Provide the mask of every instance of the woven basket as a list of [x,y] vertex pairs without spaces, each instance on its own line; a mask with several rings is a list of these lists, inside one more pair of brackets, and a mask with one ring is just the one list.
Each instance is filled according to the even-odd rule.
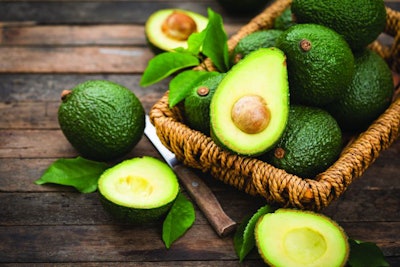
[[[324,172],[312,178],[300,177],[293,175],[255,158],[240,156],[226,151],[216,145],[211,138],[197,131],[191,129],[183,123],[183,112],[178,105],[170,109],[168,103],[168,90],[163,97],[153,106],[150,112],[150,117],[163,144],[176,154],[177,158],[186,165],[209,173],[214,177],[251,195],[264,197],[268,203],[272,203],[287,207],[294,207],[302,209],[319,210],[329,205],[331,201],[339,197],[354,180],[362,175],[367,168],[375,161],[381,152],[389,147],[398,138],[400,127],[400,97],[394,97],[391,105],[365,132],[353,137],[343,150],[338,160]],[[377,40],[370,47],[385,59],[394,72],[400,73],[400,13],[387,7],[387,25],[384,33],[394,37],[391,47],[382,46]],[[242,37],[252,32],[273,27],[274,19],[278,16],[291,4],[291,0],[277,0],[243,27],[229,39],[228,46],[231,52]],[[211,61],[207,58],[198,69],[215,70]]]

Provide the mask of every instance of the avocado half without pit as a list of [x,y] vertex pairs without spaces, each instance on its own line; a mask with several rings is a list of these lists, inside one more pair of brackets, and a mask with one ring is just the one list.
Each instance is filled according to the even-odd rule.
[[345,266],[349,255],[349,245],[347,236],[342,228],[334,221],[325,215],[309,211],[303,211],[292,209],[286,209],[282,208],[277,210],[273,213],[269,213],[260,218],[255,227],[255,237],[258,250],[265,262],[271,266],[282,267],[329,266],[336,267]]
[[286,58],[283,52],[276,48],[262,48],[251,53],[233,67],[226,75],[219,85],[211,101],[210,108],[210,114],[211,136],[215,143],[226,149],[238,154],[250,156],[260,155],[272,148],[282,135],[288,120],[289,102],[289,94]]
[[175,200],[180,190],[178,179],[170,167],[165,163],[155,158],[147,156],[143,156],[126,160],[106,170],[99,179],[98,184],[100,199],[105,211],[118,221],[131,224],[141,224],[155,222],[162,218],[168,212]]
[[180,9],[163,9],[157,11],[150,16],[146,22],[145,29],[145,34],[148,42],[153,51],[157,53],[165,51],[171,51],[176,48],[180,47],[187,48],[187,40],[192,33],[201,32],[207,25],[208,19],[202,15],[194,12]]

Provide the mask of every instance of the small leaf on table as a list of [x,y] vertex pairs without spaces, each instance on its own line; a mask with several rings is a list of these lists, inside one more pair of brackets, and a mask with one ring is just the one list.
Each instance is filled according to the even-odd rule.
[[72,186],[82,193],[89,193],[93,192],[97,190],[97,183],[100,176],[109,166],[105,163],[85,159],[81,157],[76,158],[68,159],[59,159],[52,163],[49,167],[44,173],[41,178],[35,181],[36,184],[41,185],[47,183],[51,183],[69,186]]
[[379,247],[375,244],[371,242],[364,242],[356,240],[349,239],[350,249],[350,253],[348,263],[351,267],[383,267],[390,266],[385,259],[383,254]]
[[195,213],[193,204],[180,192],[166,217],[163,223],[162,238],[167,248],[170,248],[171,244],[181,237],[193,224],[195,220]]
[[239,257],[241,263],[247,255],[255,246],[255,235],[254,233],[256,224],[260,217],[266,214],[274,211],[275,209],[268,205],[266,205],[257,210],[257,212],[251,216],[246,217],[243,221],[239,226],[234,236],[234,245],[236,253]]

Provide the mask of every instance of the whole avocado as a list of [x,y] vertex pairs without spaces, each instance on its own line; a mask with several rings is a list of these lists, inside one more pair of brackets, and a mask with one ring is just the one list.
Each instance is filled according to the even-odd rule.
[[273,149],[260,157],[263,160],[278,168],[285,170],[289,173],[305,178],[313,178],[319,173],[323,171],[337,159],[342,149],[342,132],[336,120],[326,111],[320,108],[298,105],[292,105],[290,108],[288,122],[284,133]]
[[364,48],[378,37],[379,34],[384,30],[386,23],[386,11],[384,1],[380,0],[293,0],[291,7],[292,12],[295,18],[297,23],[316,23],[330,28],[342,35],[349,44],[353,51],[360,50]]
[[63,92],[62,99],[58,112],[58,119],[61,130],[67,139],[78,152],[84,157],[89,159],[105,161],[115,159],[124,155],[130,151],[140,140],[144,132],[145,120],[145,114],[143,106],[135,94],[125,87],[116,83],[105,80],[90,80],[79,84],[71,90],[67,90]]
[[354,73],[354,56],[349,46],[343,38],[343,37],[330,28],[316,24],[297,24],[292,26],[281,34],[276,41],[276,46],[284,52],[287,57],[287,63],[291,102],[294,103],[321,107],[338,99],[351,81]]
[[337,120],[342,129],[353,131],[364,130],[381,114],[389,107],[394,93],[394,88],[391,71],[385,60],[372,50],[367,49],[355,55],[355,74],[352,81],[346,89],[344,93],[339,100],[332,103],[325,107]]

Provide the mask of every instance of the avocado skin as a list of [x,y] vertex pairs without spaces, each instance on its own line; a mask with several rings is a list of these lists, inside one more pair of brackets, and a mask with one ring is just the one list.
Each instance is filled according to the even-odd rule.
[[364,51],[355,54],[355,74],[352,81],[347,88],[345,92],[339,100],[327,106],[326,109],[335,117],[342,129],[352,131],[364,130],[381,114],[389,107],[394,92],[394,88],[391,71],[384,59],[374,52],[366,48]]
[[273,29],[269,29],[267,30],[263,30],[254,32],[242,38],[235,47],[231,55],[230,59],[232,64],[236,64],[240,60],[247,56],[250,53],[260,48],[266,48],[275,46],[276,40],[284,31]]
[[380,0],[329,0],[293,0],[291,9],[298,23],[314,23],[323,25],[333,29],[344,37],[354,51],[361,50],[377,38],[380,33],[384,30],[386,23],[386,11],[384,1]]
[[76,86],[63,100],[58,111],[58,120],[62,131],[67,139],[76,150],[85,158],[102,161],[113,160],[126,154],[139,142],[143,135],[145,123],[145,114],[144,109],[140,101],[135,94],[125,87],[116,83],[105,80],[88,80]]
[[282,30],[282,31],[286,30],[290,27],[296,24],[290,7],[287,7],[282,13],[282,14],[277,17],[274,21],[274,28],[278,30]]
[[104,210],[117,222],[135,225],[142,225],[150,223],[154,223],[162,219],[167,213],[173,205],[174,201],[171,202],[159,207],[150,209],[138,209],[126,207],[117,204],[112,202],[105,197],[100,193],[98,193],[100,201],[102,205]]
[[[290,92],[291,96],[291,103],[321,107],[337,100],[343,94],[344,90],[351,81],[354,73],[354,56],[349,46],[343,38],[337,33],[331,29],[321,25],[313,24],[296,24],[291,27],[280,35],[276,41],[276,46],[286,54]],[[308,51],[304,51],[299,45],[305,40],[309,40],[311,46]]]
[[[212,97],[220,82],[225,77],[226,73],[219,73],[199,82],[195,85],[189,95],[185,98],[184,103],[185,122],[186,122],[188,126],[195,130],[197,130],[209,136],[210,134],[210,104]],[[209,89],[209,93],[205,96],[198,96],[197,89],[201,87],[205,87]]]
[[[313,178],[319,173],[323,171],[337,159],[342,149],[342,133],[340,128],[335,119],[326,111],[320,108],[296,105],[292,105],[289,111],[289,116],[286,129],[282,137],[273,149],[260,157],[263,160],[273,165],[278,168],[286,170],[289,173],[297,175],[304,178]],[[278,158],[275,153],[278,148],[284,151],[284,157]]]

